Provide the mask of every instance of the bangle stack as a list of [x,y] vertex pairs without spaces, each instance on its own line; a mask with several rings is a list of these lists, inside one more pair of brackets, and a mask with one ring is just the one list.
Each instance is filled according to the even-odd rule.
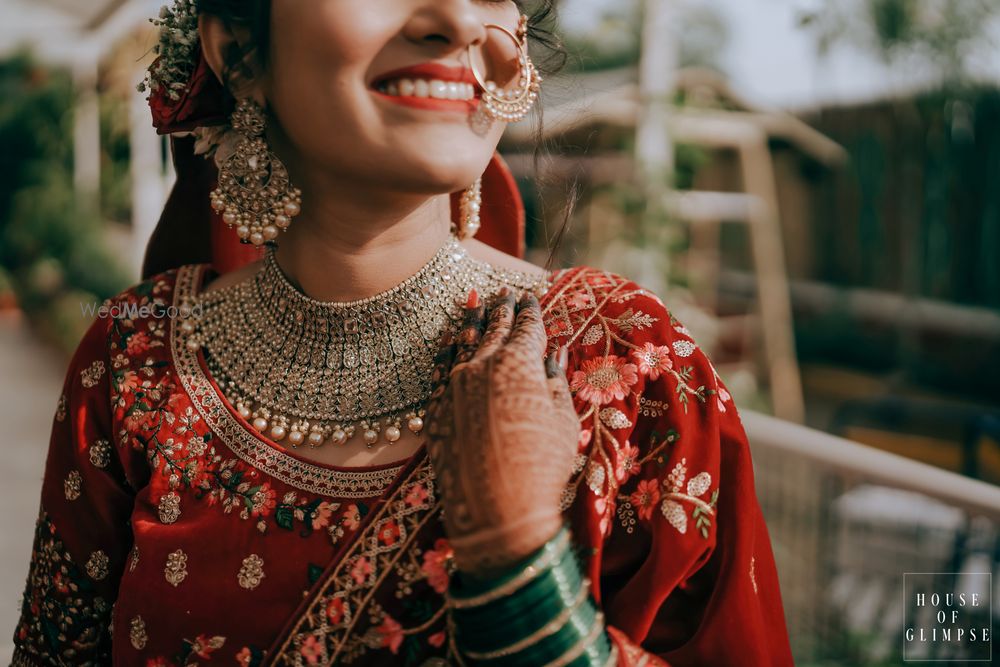
[[583,576],[570,546],[570,531],[564,526],[557,535],[512,572],[493,581],[471,581],[456,574],[449,590],[449,601],[457,631],[458,648],[469,661],[497,667],[523,665],[555,667],[603,667],[616,664],[617,657],[604,630],[604,618],[589,595],[590,582]]

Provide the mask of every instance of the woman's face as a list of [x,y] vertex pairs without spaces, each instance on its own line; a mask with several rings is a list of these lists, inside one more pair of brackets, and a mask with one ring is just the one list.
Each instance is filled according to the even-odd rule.
[[468,47],[473,44],[478,70],[488,79],[512,87],[517,55],[514,42],[501,32],[483,25],[494,22],[514,32],[521,12],[511,0],[273,0],[270,62],[259,86],[279,127],[270,129],[279,158],[291,158],[289,168],[320,169],[363,186],[392,184],[396,190],[425,194],[437,194],[464,189],[486,168],[506,124],[485,119],[468,93],[476,88],[469,69]]

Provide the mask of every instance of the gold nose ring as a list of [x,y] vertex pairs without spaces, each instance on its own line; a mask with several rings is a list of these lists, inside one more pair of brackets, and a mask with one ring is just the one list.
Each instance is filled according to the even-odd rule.
[[485,80],[481,73],[476,68],[472,50],[473,45],[469,44],[468,49],[470,68],[477,83],[482,91],[481,102],[486,113],[496,119],[508,122],[516,122],[522,120],[528,113],[537,99],[540,88],[541,78],[529,56],[526,43],[528,18],[522,14],[516,34],[502,25],[492,23],[484,24],[485,28],[499,30],[513,40],[518,51],[519,71],[519,85],[515,90],[507,91],[492,81]]

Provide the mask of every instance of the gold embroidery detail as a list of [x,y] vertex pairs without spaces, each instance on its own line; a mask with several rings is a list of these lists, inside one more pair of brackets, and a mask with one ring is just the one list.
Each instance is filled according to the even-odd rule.
[[655,418],[660,417],[668,410],[668,404],[664,401],[652,400],[640,395],[639,400],[639,412],[642,416]]
[[161,497],[158,508],[159,519],[165,524],[171,524],[177,521],[181,513],[180,508],[180,497],[176,492],[172,491]]
[[90,446],[89,455],[91,463],[96,467],[100,468],[104,468],[108,466],[110,462],[110,441],[101,439],[95,442]]
[[57,406],[55,417],[57,421],[61,422],[65,420],[66,415],[67,403],[67,398],[65,394],[61,394],[58,401]]
[[105,367],[103,361],[97,360],[92,363],[89,367],[81,371],[81,379],[82,385],[86,388],[90,388],[96,386],[105,372]]
[[133,572],[137,566],[139,561],[139,549],[138,545],[133,545],[130,564],[129,567],[129,571]]
[[71,501],[77,499],[80,495],[82,483],[82,477],[80,472],[76,470],[71,470],[64,482],[64,490],[65,498]]
[[187,556],[182,550],[178,549],[168,555],[165,571],[165,575],[166,581],[176,587],[187,577],[188,573],[186,568]]
[[[374,471],[335,471],[303,461],[262,442],[259,437],[245,428],[228,409],[199,364],[196,353],[187,348],[176,327],[171,327],[171,347],[178,375],[189,398],[209,429],[216,435],[242,460],[253,467],[295,488],[331,498],[370,498],[378,496],[391,485],[402,469],[402,465]],[[185,265],[179,268],[174,289],[174,305],[179,306],[184,300],[193,297],[207,264],[197,265]]]
[[[343,598],[345,617],[362,618],[366,611],[373,618],[383,613],[371,594],[398,565],[400,559],[412,552],[413,542],[427,523],[439,519],[441,505],[434,488],[434,472],[424,455],[406,480],[397,487],[367,524],[362,534],[356,536],[330,576],[324,577],[323,587],[311,596],[308,612],[299,615],[296,624],[282,635],[279,646],[270,664],[288,666],[299,664],[301,657],[298,647],[310,636],[316,637],[325,648],[327,664],[340,664],[339,659],[346,663],[354,650],[364,650],[350,643],[357,638],[365,646],[365,639],[350,637],[352,624],[346,621],[332,627],[328,622],[327,609],[334,599]],[[377,537],[390,521],[400,530],[398,541],[384,545]],[[418,485],[427,492],[419,494],[420,501],[412,505],[404,501]],[[438,613],[444,613],[444,600]]]
[[130,640],[133,647],[138,650],[142,650],[146,645],[148,638],[144,621],[138,615],[131,620],[130,627]]
[[602,423],[609,428],[615,430],[629,428],[633,425],[626,415],[619,409],[612,407],[608,407],[600,410],[599,417]]
[[109,558],[102,550],[97,550],[92,553],[85,567],[87,572],[90,577],[96,580],[102,580],[107,576],[108,572]]
[[238,581],[241,587],[250,590],[255,589],[261,582],[265,575],[263,571],[264,560],[257,554],[252,554],[243,560],[241,569],[238,574]]
[[759,592],[758,591],[758,586],[755,577],[755,557],[751,557],[749,574],[753,587],[755,593]]

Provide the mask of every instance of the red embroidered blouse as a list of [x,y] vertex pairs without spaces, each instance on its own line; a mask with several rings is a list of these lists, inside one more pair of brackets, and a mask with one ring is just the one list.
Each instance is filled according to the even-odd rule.
[[[432,471],[422,450],[400,465],[345,469],[308,461],[256,432],[225,399],[207,373],[202,356],[180,344],[168,318],[140,311],[95,321],[74,355],[56,408],[33,550],[16,641],[14,665],[404,665],[462,664],[449,630],[445,593],[452,567]],[[550,347],[569,347],[569,379],[581,421],[580,455],[563,500],[566,517],[623,665],[786,666],[792,663],[771,546],[755,495],[750,453],[736,409],[710,361],[655,295],[618,276],[585,267],[557,272],[543,304]],[[200,290],[212,270],[206,265],[187,265],[144,281],[111,300],[114,307],[163,309]]]

